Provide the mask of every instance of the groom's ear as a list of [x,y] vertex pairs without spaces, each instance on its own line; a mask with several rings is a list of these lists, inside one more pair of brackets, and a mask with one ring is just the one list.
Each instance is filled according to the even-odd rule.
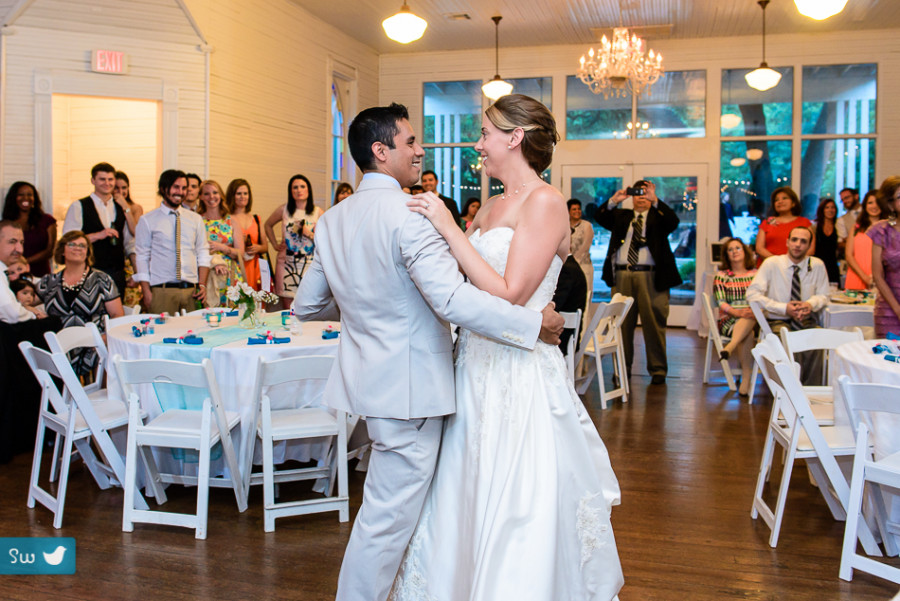
[[382,162],[386,162],[389,150],[386,145],[379,141],[374,141],[371,147],[373,156],[377,161]]

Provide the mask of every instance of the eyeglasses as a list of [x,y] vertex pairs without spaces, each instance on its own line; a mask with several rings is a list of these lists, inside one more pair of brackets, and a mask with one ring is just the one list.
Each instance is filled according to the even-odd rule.
[[70,242],[66,244],[66,248],[71,248],[76,249],[85,250],[88,248],[86,244],[82,243]]

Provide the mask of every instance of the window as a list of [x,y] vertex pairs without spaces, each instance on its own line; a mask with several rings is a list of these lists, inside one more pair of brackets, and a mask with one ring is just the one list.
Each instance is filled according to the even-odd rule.
[[529,78],[509,79],[505,80],[513,85],[513,93],[526,95],[544,104],[548,109],[552,111],[552,77],[539,77],[537,78]]
[[700,71],[674,71],[665,73],[651,88],[649,94],[643,94],[636,99],[630,94],[619,97],[604,98],[591,92],[589,88],[575,76],[567,76],[566,140],[666,137],[705,137],[706,72]]
[[331,150],[331,194],[330,198],[334,199],[334,194],[338,185],[344,180],[344,163],[345,135],[344,120],[340,95],[336,86],[333,82],[331,89],[332,93],[331,98],[331,135],[332,139]]
[[769,90],[762,92],[749,87],[744,77],[751,69],[740,69],[722,70],[721,137],[767,136],[790,135],[792,131],[793,71],[791,67],[778,67],[774,69],[783,75],[778,85]]
[[821,197],[839,198],[839,190],[845,187],[858,188],[862,194],[875,187],[874,175],[875,161],[875,139],[872,135],[876,129],[877,67],[874,63],[851,65],[807,66],[803,68],[802,128],[803,140],[801,147],[802,162],[800,195],[806,216],[815,209]]

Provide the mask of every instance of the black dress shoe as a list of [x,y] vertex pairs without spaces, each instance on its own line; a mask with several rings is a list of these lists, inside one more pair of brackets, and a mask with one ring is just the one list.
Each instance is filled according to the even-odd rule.
[[660,385],[665,384],[666,380],[666,375],[656,374],[651,377],[651,384],[654,385]]
[[730,357],[730,352],[726,350],[722,350],[720,353],[720,360],[725,361],[727,361]]

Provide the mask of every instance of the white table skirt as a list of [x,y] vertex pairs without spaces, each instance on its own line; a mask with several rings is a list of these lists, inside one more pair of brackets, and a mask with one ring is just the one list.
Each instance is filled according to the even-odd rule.
[[[338,339],[322,340],[322,330],[329,325],[339,330],[338,322],[305,322],[300,335],[291,334],[285,330],[273,331],[276,336],[290,336],[290,343],[267,345],[247,345],[247,338],[256,334],[249,330],[241,340],[207,349],[226,410],[239,412],[241,419],[240,431],[234,438],[235,450],[242,455],[238,458],[243,467],[245,450],[242,437],[252,423],[256,404],[253,394],[258,359],[262,357],[268,361],[297,356],[324,355],[336,356]],[[201,337],[237,324],[237,317],[226,318],[219,328],[211,329],[199,314],[170,318],[167,324],[155,324],[155,335],[136,337],[132,334],[132,323],[112,328],[108,335],[110,357],[118,355],[127,360],[150,358],[154,344],[162,344],[163,337],[179,337],[189,330]],[[304,406],[321,406],[324,380],[302,384],[288,384],[269,391],[274,409]],[[329,445],[325,442],[302,443],[290,442],[276,445],[274,459],[277,464],[289,459],[301,461],[323,460]],[[193,476],[197,466],[189,459],[183,462],[176,460],[179,455],[164,449],[156,449],[155,454],[163,471],[171,469]],[[153,418],[163,412],[152,384],[138,388],[143,409]],[[110,369],[109,380],[110,397],[121,397],[121,390],[114,369]],[[210,465],[214,474],[225,473],[221,457]],[[179,345],[187,353],[196,350],[199,358],[203,353],[202,348]],[[258,441],[254,450],[254,463],[262,462]]]
[[[884,341],[878,340],[866,340],[859,342],[848,343],[838,347],[835,352],[832,384],[834,388],[834,426],[850,425],[847,404],[841,393],[837,380],[841,375],[847,375],[854,383],[876,383],[900,386],[900,364],[887,361],[872,351],[873,347]],[[873,421],[873,431],[871,435],[875,457],[879,459],[900,450],[900,416],[880,414]],[[885,492],[886,500],[889,504],[892,523],[900,523],[900,498]],[[900,407],[900,395],[896,401]]]

